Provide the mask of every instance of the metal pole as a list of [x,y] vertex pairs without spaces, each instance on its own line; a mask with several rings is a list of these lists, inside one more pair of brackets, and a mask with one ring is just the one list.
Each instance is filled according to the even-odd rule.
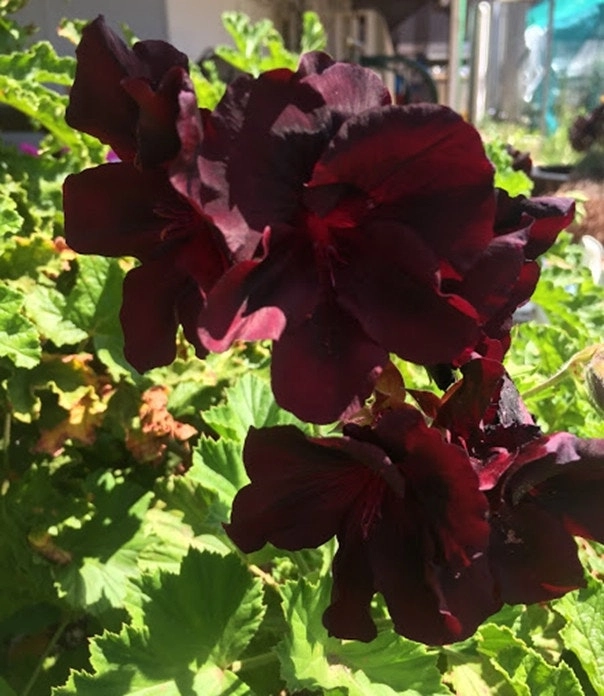
[[540,125],[540,130],[543,135],[547,135],[547,117],[553,57],[554,16],[555,6],[555,0],[549,0],[548,11],[548,20],[546,42],[545,62],[544,71]]
[[470,86],[470,104],[469,117],[471,122],[479,124],[486,115],[487,95],[487,82],[489,62],[491,17],[491,4],[483,0],[475,7],[475,12],[471,59]]
[[462,51],[465,38],[467,6],[467,0],[451,0],[450,9],[449,46],[448,87],[448,105],[455,110],[459,110],[460,90],[460,83],[459,76],[462,59]]

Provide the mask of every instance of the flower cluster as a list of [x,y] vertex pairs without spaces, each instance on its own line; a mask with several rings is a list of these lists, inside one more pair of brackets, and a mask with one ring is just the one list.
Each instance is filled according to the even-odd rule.
[[568,433],[543,435],[526,410],[514,386],[499,362],[479,357],[463,365],[463,377],[432,408],[431,426],[418,409],[408,404],[383,402],[365,423],[345,423],[342,437],[309,438],[292,425],[250,431],[243,455],[251,482],[237,494],[228,533],[241,549],[250,553],[268,542],[289,550],[318,546],[336,535],[339,547],[334,560],[332,601],[323,618],[333,636],[370,641],[377,634],[369,609],[374,593],[382,593],[398,633],[433,645],[468,638],[482,621],[506,603],[530,603],[550,600],[585,584],[573,534],[604,541],[604,440],[582,440]]
[[[68,123],[110,145],[119,160],[69,176],[64,187],[66,239],[77,252],[136,257],[141,263],[127,274],[121,313],[127,359],[140,371],[173,361],[179,325],[199,356],[228,349],[235,341],[272,340],[271,380],[277,402],[304,420],[319,424],[343,421],[341,437],[309,438],[292,426],[250,431],[243,456],[251,481],[236,497],[228,533],[245,552],[269,542],[286,549],[316,546],[337,536],[332,603],[325,613],[325,625],[336,636],[369,640],[376,634],[369,607],[375,592],[383,593],[398,632],[430,644],[462,639],[504,602],[532,602],[558,596],[583,582],[571,533],[603,538],[604,518],[595,503],[604,477],[604,441],[584,442],[567,434],[543,435],[531,420],[500,363],[509,346],[512,315],[531,296],[539,275],[538,258],[573,217],[573,203],[568,199],[511,197],[493,187],[493,170],[476,130],[448,108],[435,105],[395,105],[377,75],[357,65],[338,63],[319,51],[302,56],[298,70],[280,69],[235,79],[214,111],[198,107],[185,56],[163,41],[142,41],[129,48],[98,18],[84,30],[67,116]],[[456,367],[465,375],[440,398],[418,397],[424,411],[379,391],[391,371],[390,354],[427,367],[446,388]],[[371,409],[362,407],[375,391]]]

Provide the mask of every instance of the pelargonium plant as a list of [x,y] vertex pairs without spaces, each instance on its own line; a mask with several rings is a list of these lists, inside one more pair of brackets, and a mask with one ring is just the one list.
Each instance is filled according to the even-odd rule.
[[[76,252],[136,257],[141,263],[126,276],[121,314],[127,359],[140,371],[173,361],[179,324],[200,358],[241,341],[271,341],[271,381],[277,404],[310,424],[333,424],[331,435],[311,437],[291,425],[249,431],[242,456],[251,482],[236,495],[227,534],[246,553],[270,543],[288,551],[317,546],[336,536],[331,605],[325,608],[324,624],[333,636],[369,641],[377,635],[369,608],[376,592],[382,594],[398,633],[431,645],[464,639],[505,603],[542,602],[584,584],[573,535],[604,541],[604,517],[598,502],[604,483],[604,440],[583,440],[567,433],[543,434],[527,411],[503,365],[515,310],[532,296],[539,276],[539,258],[574,217],[571,199],[511,197],[494,187],[494,172],[477,131],[449,108],[437,105],[395,105],[377,74],[318,52],[304,54],[296,71],[281,69],[236,78],[214,110],[199,109],[183,55],[165,42],[143,41],[129,49],[99,17],[86,28],[77,52],[78,68],[67,114],[69,124],[110,144],[120,160],[68,176],[64,187],[66,239]],[[400,359],[426,367],[445,392],[441,397],[406,388],[394,366]]]

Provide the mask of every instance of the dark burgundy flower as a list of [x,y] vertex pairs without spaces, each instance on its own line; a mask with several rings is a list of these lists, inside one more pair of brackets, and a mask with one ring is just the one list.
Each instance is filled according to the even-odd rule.
[[153,166],[167,161],[175,156],[180,146],[175,124],[178,107],[178,95],[188,74],[188,57],[167,43],[155,40],[138,42],[130,49],[106,24],[102,15],[84,28],[81,41],[76,50],[77,64],[75,80],[71,90],[66,120],[73,128],[90,134],[109,145],[123,161],[135,160],[143,166]]
[[[178,126],[181,139],[198,143],[171,164],[172,181],[177,189],[214,218],[238,264],[215,285],[200,318],[200,339],[209,350],[223,351],[235,340],[273,339],[272,385],[279,404],[306,420],[328,423],[364,401],[392,351],[407,360],[427,365],[465,359],[489,336],[498,341],[513,302],[525,301],[533,286],[534,268],[525,267],[531,236],[528,215],[504,240],[495,228],[496,204],[492,170],[476,130],[447,108],[433,105],[393,106],[383,84],[373,72],[354,65],[335,63],[322,53],[304,55],[297,72],[282,70],[237,79],[209,119],[201,140],[196,111],[181,109]],[[565,218],[552,208],[553,226],[562,229]]]
[[433,645],[469,637],[483,619],[501,606],[492,585],[484,552],[489,539],[486,498],[478,491],[478,480],[463,449],[444,442],[439,432],[427,427],[420,412],[410,407],[384,414],[374,428],[349,425],[343,438],[308,438],[292,425],[249,431],[243,455],[251,483],[237,494],[227,532],[243,551],[252,552],[268,542],[288,550],[319,546],[335,534],[339,543],[333,566],[334,581],[331,604],[324,614],[324,622],[331,635],[368,641],[377,633],[370,612],[370,602],[375,592],[382,592],[398,633]]
[[[450,292],[458,294],[467,299],[478,312],[481,334],[481,339],[472,349],[489,358],[501,360],[509,348],[511,327],[515,310],[529,300],[535,289],[540,273],[540,267],[536,259],[551,247],[560,231],[569,225],[574,216],[575,208],[573,199],[548,197],[528,199],[522,195],[511,199],[504,190],[497,190],[497,204],[493,238],[463,278],[452,277],[444,281],[443,286]],[[467,358],[468,354],[457,357],[457,364],[463,363]]]
[[549,600],[584,585],[584,576],[573,535],[604,541],[604,439],[582,439],[568,433],[542,434],[519,397],[516,389],[500,364],[489,360],[475,360],[463,367],[464,379],[450,391],[433,425],[447,431],[450,440],[463,445],[474,462],[481,489],[487,496],[490,510],[491,540],[488,554],[492,573],[503,601],[510,603],[529,603]]
[[125,341],[124,355],[134,367],[141,371],[172,362],[176,355],[175,338],[180,323],[188,340],[194,345],[199,356],[208,353],[199,342],[197,334],[197,318],[203,306],[204,296],[224,271],[228,263],[228,257],[214,226],[173,189],[163,169],[138,170],[132,163],[122,162],[102,165],[68,177],[64,184],[65,233],[68,244],[79,253],[137,257],[143,264],[128,273],[125,280],[121,318]]
[[[561,596],[569,591],[585,585],[584,574],[573,535],[604,542],[604,439],[582,439],[568,433],[556,433],[532,440],[514,453],[510,466],[488,493],[492,534],[489,556],[493,573],[500,588],[502,599],[509,603],[528,603],[544,601]],[[487,464],[482,479],[489,480],[493,478]]]
[[125,340],[125,356],[140,371],[172,362],[176,354],[175,337],[179,324],[200,357],[208,353],[198,339],[197,318],[204,304],[204,297],[230,264],[229,252],[216,228],[207,216],[173,188],[168,177],[167,164],[182,148],[175,124],[183,95],[190,95],[200,120],[208,116],[197,108],[193,87],[187,73],[188,58],[167,43],[159,41],[139,42],[130,50],[99,17],[85,28],[77,53],[76,79],[70,95],[66,119],[72,126],[89,133],[110,144],[120,160],[67,177],[64,186],[65,233],[68,244],[79,253],[137,257],[143,264],[128,273],[125,280],[121,319]]

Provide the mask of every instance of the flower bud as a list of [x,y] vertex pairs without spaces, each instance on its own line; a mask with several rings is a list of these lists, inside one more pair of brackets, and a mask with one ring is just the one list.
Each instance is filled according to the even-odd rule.
[[585,370],[585,381],[591,400],[598,409],[604,411],[604,345],[595,351]]

